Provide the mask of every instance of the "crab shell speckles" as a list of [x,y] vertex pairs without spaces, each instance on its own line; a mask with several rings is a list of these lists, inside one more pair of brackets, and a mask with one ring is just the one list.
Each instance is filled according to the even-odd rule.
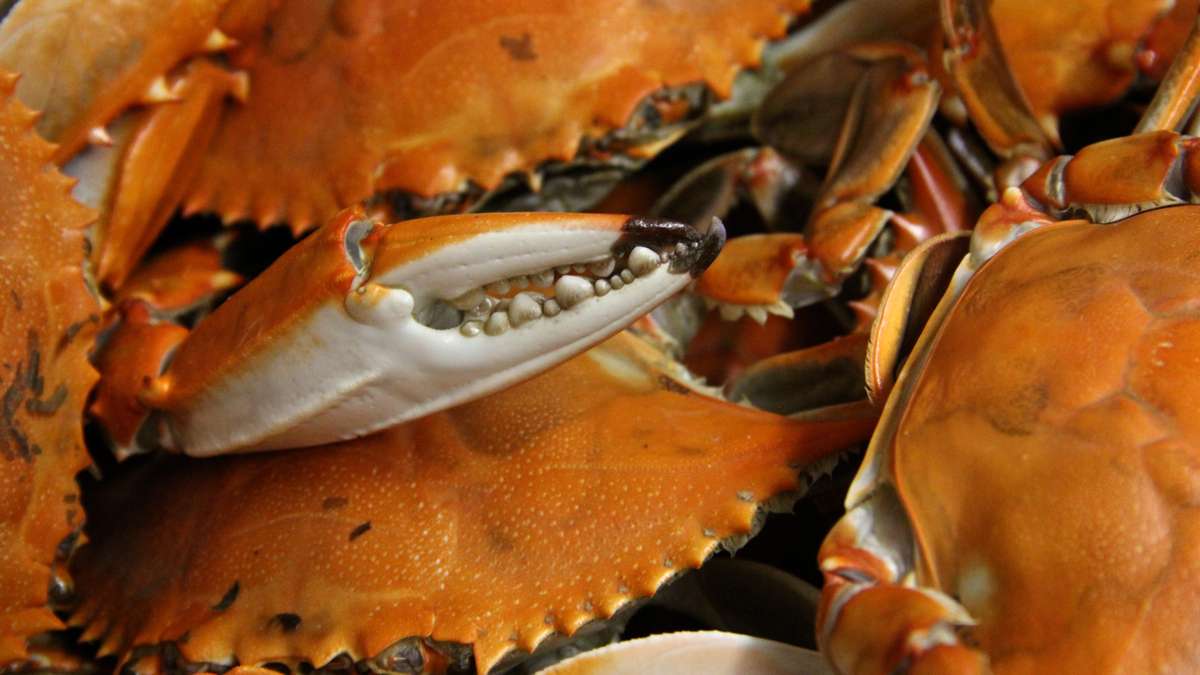
[[246,104],[229,110],[186,202],[188,210],[216,210],[228,220],[247,216],[264,223],[282,220],[299,230],[327,219],[339,209],[381,190],[400,189],[426,196],[462,189],[469,180],[490,189],[510,172],[533,170],[545,160],[569,160],[577,154],[582,137],[598,137],[625,124],[640,101],[662,87],[702,81],[720,97],[729,96],[735,74],[743,67],[757,65],[765,38],[782,36],[792,15],[808,10],[810,0],[756,3],[731,0],[645,2],[601,0],[502,3],[461,0],[434,3],[369,0],[316,6],[306,2],[286,2],[261,20],[221,26],[241,45],[230,52],[230,63],[248,72],[251,92]]
[[344,651],[355,660],[374,657],[404,638],[471,645],[481,674],[512,650],[530,650],[553,632],[572,633],[589,620],[607,617],[630,600],[647,595],[680,570],[699,565],[723,538],[749,531],[759,502],[798,485],[795,470],[870,433],[871,411],[838,419],[802,422],[710,399],[674,379],[662,354],[627,332],[534,379],[495,395],[358,440],[324,447],[202,460],[168,456],[104,486],[89,505],[94,525],[73,569],[82,603],[72,622],[86,625],[85,638],[101,640],[104,651],[126,654],[132,646],[175,642],[186,660],[200,662],[306,661],[320,665]]
[[70,181],[52,169],[52,147],[33,132],[35,114],[12,99],[16,76],[0,71],[0,240],[0,362],[0,388],[3,392],[3,408],[0,412],[0,664],[20,663],[26,656],[28,636],[62,625],[47,606],[59,546],[83,524],[74,475],[89,463],[82,439],[83,405],[96,376],[86,357],[96,331],[98,306],[85,285],[82,268],[84,252],[83,229],[92,221],[92,214],[69,198]]

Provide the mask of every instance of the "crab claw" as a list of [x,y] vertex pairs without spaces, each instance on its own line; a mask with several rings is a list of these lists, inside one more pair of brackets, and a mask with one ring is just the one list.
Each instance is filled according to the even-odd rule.
[[546,370],[614,334],[681,289],[713,261],[724,241],[724,228],[716,218],[706,232],[676,222],[597,214],[481,214],[446,216],[382,226],[352,208],[300,243],[199,325],[177,351],[167,371],[153,383],[142,399],[165,420],[167,444],[194,456],[314,445],[355,437],[486,395]]

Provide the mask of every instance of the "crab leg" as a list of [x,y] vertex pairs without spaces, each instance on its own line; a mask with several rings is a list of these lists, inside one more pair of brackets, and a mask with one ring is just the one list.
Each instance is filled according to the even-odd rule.
[[710,307],[717,307],[724,320],[738,320],[744,313],[762,325],[770,314],[793,318],[792,306],[803,306],[821,298],[811,298],[812,293],[806,281],[815,271],[811,262],[807,257],[803,234],[778,233],[744,236],[733,239],[727,244],[726,252],[698,279],[695,290]]
[[830,171],[813,215],[806,229],[812,257],[822,264],[827,283],[836,285],[858,265],[870,244],[886,224],[892,212],[874,206],[873,202],[891,186],[905,168],[935,111],[940,88],[930,77],[920,54],[892,44],[858,49],[867,58],[878,59],[867,71],[855,91],[835,151]]
[[941,11],[947,44],[946,53],[947,70],[953,86],[969,112],[971,119],[992,150],[1003,157],[1024,156],[1046,158],[1057,141],[1039,123],[1007,64],[985,0],[941,0]]
[[1200,91],[1200,15],[1197,15],[1186,40],[1158,88],[1154,96],[1135,129],[1135,134],[1161,130],[1177,130],[1194,111]]
[[724,227],[715,219],[707,232],[677,223],[608,215],[544,214],[485,214],[431,218],[388,227],[372,221],[358,209],[348,210],[296,246],[210,316],[181,344],[166,372],[144,393],[143,400],[165,420],[168,444],[193,456],[305,446],[356,437],[494,392],[545,370],[610,336],[681,289],[713,261],[724,240]]
[[825,583],[818,618],[818,643],[840,675],[862,675],[901,672],[938,672],[968,674],[990,672],[985,655],[960,643],[956,629],[974,624],[968,612],[952,599],[936,590],[908,586],[902,579],[911,573],[899,556],[883,554],[884,550],[909,552],[912,539],[903,510],[893,493],[884,491],[859,505],[834,527],[819,552]]
[[93,237],[97,280],[106,288],[119,289],[136,262],[142,258],[183,199],[183,191],[198,165],[197,161],[216,127],[222,104],[227,95],[245,98],[246,79],[204,60],[192,63],[172,88],[179,100],[125,116],[112,125],[109,135],[113,142],[108,146],[92,146],[71,160],[63,170],[81,180],[73,192],[77,198],[101,212],[100,222]]
[[1200,193],[1200,141],[1169,131],[1156,131],[1104,141],[1087,146],[1073,156],[1061,156],[1044,165],[1020,186],[1023,191],[1053,215],[1061,215],[1073,210],[1087,212],[1094,222],[1113,222],[1145,210],[1195,201]]

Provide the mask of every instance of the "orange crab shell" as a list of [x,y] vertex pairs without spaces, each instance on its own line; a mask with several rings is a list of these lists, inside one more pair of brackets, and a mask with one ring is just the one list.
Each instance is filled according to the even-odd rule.
[[750,3],[733,0],[645,2],[590,0],[565,4],[531,0],[499,4],[482,0],[439,2],[344,0],[332,3],[285,2],[271,12],[226,18],[220,26],[241,44],[229,54],[233,65],[249,74],[250,94],[246,104],[229,109],[185,205],[190,210],[216,210],[225,218],[251,217],[263,223],[285,220],[299,231],[380,190],[401,189],[427,196],[462,188],[467,179],[492,188],[509,172],[532,170],[547,159],[571,159],[584,136],[597,136],[626,123],[638,102],[661,87],[702,81],[725,98],[740,67],[757,64],[764,38],[782,36],[791,15],[808,10],[809,0]]
[[61,163],[75,154],[87,141],[93,128],[102,128],[128,107],[153,96],[169,99],[172,92],[151,90],[155,80],[186,58],[215,47],[208,43],[221,11],[230,0],[140,0],[106,3],[87,0],[41,0],[19,3],[5,19],[0,35],[0,67],[24,74],[17,93],[24,104],[46,112],[37,124],[40,134],[58,144],[54,160]]
[[0,71],[0,241],[0,326],[0,386],[3,390],[3,409],[0,413],[0,566],[0,665],[25,659],[28,636],[62,625],[46,605],[59,544],[83,524],[74,475],[89,463],[82,437],[82,407],[96,376],[86,358],[96,330],[98,306],[84,282],[82,267],[85,253],[84,230],[94,215],[69,198],[71,182],[51,167],[53,147],[39,138],[34,130],[36,115],[13,99],[16,76]]
[[699,565],[723,538],[748,531],[759,502],[798,485],[794,470],[869,434],[874,415],[867,407],[841,418],[802,422],[710,399],[677,382],[664,354],[626,333],[532,380],[469,404],[353,441],[323,447],[207,460],[164,458],[117,483],[109,483],[89,505],[91,542],[76,558],[77,587],[83,602],[73,621],[87,625],[84,639],[102,639],[102,651],[126,654],[131,647],[175,641],[186,660],[251,664],[273,661],[324,663],[344,651],[356,659],[375,656],[400,639],[415,637],[473,645],[478,670],[484,673],[511,649],[530,650],[552,632],[571,633],[590,620],[607,617],[633,598],[647,595],[680,570]]
[[[1173,3],[1162,0],[1096,0],[1048,4],[1034,0],[997,0],[989,6],[1007,62],[1027,98],[1033,113],[1045,125],[1055,129],[1057,116],[1065,112],[1108,103],[1120,97],[1132,83],[1137,73],[1137,58],[1141,42]],[[1159,60],[1170,62],[1171,54],[1164,54]]]
[[896,432],[891,469],[917,538],[920,582],[954,595],[979,623],[971,633],[991,659],[994,672],[1128,672],[1132,666],[1188,672],[1198,664],[1196,605],[1200,600],[1200,523],[1193,509],[1200,501],[1200,423],[1197,419],[1196,363],[1200,360],[1200,293],[1195,258],[1200,246],[1200,208],[1187,206],[1146,212],[1111,226],[1072,222],[1048,225],[1015,241],[985,265],[969,283],[936,338]]

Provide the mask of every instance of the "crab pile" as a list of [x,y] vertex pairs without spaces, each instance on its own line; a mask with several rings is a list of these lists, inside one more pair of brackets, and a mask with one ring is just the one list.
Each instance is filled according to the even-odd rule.
[[1200,29],[1196,0],[1086,0],[1054,6],[1017,0],[770,0],[519,2],[338,0],[24,0],[0,4],[0,454],[0,669],[63,672],[702,672],[857,673],[1193,672],[1200,667],[1193,512],[1200,494],[1193,391],[1198,335]]

